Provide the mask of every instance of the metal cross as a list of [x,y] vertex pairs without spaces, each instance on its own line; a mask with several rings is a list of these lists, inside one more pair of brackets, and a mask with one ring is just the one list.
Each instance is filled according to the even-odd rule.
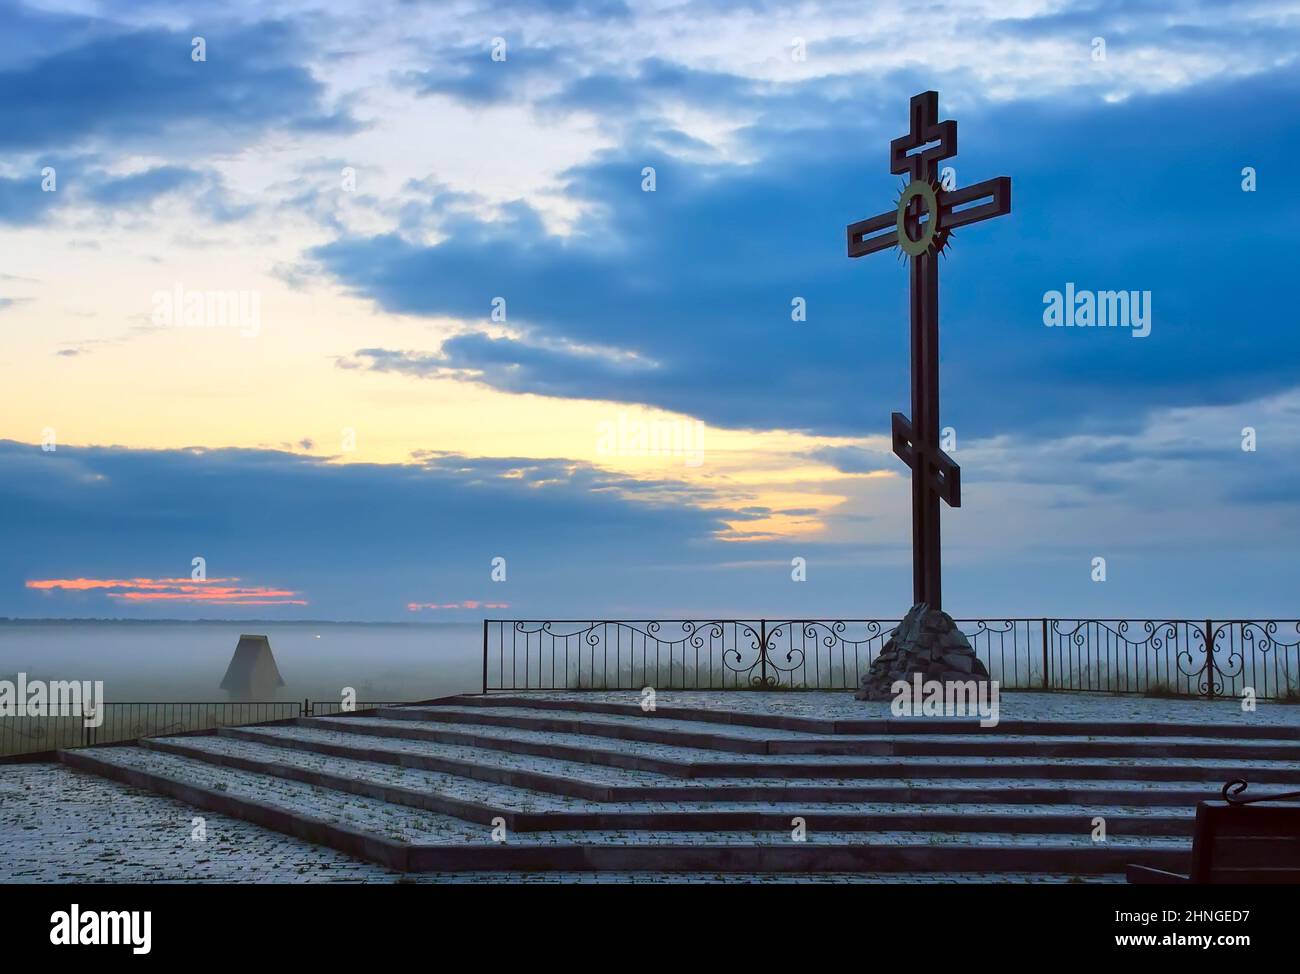
[[938,255],[945,248],[954,229],[1011,212],[1011,180],[1001,176],[960,189],[944,190],[937,179],[938,162],[957,154],[957,122],[937,120],[938,92],[928,91],[914,96],[910,103],[910,132],[890,143],[890,172],[910,178],[895,209],[847,226],[848,257],[855,258],[897,246],[911,259],[911,380],[912,420],[895,411],[891,418],[893,450],[912,469],[913,555],[914,602],[941,609],[940,528],[940,497],[951,507],[960,507],[960,467],[939,447]]

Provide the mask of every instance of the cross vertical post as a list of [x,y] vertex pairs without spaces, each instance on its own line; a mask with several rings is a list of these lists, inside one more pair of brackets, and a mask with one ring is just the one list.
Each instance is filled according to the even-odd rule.
[[923,468],[931,451],[939,450],[938,290],[937,255],[924,253],[911,260],[911,367],[913,446],[914,453],[912,482],[914,603],[923,602],[936,609],[941,608],[940,534],[940,513],[939,498]]
[[912,470],[912,487],[914,604],[924,603],[936,611],[942,608],[940,517],[940,499],[953,507],[960,507],[960,468],[940,447],[939,392],[938,257],[948,245],[955,228],[1011,212],[1010,177],[999,177],[959,189],[945,190],[937,180],[938,162],[957,154],[957,122],[938,120],[938,92],[926,91],[911,98],[909,133],[890,142],[890,172],[909,177],[895,209],[847,226],[848,257],[855,258],[897,246],[910,258],[911,392],[912,420],[897,412],[891,415],[893,450]]

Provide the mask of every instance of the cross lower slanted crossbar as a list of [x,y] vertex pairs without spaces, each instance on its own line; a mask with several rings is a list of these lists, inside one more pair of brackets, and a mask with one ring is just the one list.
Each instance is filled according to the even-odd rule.
[[894,412],[891,417],[893,452],[913,470],[919,472],[927,490],[932,490],[948,505],[955,508],[961,506],[961,490],[960,467],[950,456],[937,446],[932,447],[918,444],[911,423],[902,413]]

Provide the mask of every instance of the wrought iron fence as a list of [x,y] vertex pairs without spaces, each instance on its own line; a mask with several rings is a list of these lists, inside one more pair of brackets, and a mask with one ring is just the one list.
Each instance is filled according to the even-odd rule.
[[[484,621],[482,690],[640,689],[646,686],[685,689],[770,688],[855,689],[899,621],[893,620],[488,620]],[[1260,699],[1300,698],[1300,620],[1154,620],[1009,618],[956,620],[978,656],[1004,689],[1076,690],[1195,697],[1238,696],[1250,687]]]
[[[98,727],[88,727],[85,716],[34,714],[0,716],[0,758],[51,751],[56,749],[118,742],[148,737],[212,729],[217,727],[265,723],[307,716],[330,716],[344,711],[341,701],[303,701],[215,702],[107,702],[102,704],[103,718]],[[391,705],[397,702],[356,702],[356,711]]]

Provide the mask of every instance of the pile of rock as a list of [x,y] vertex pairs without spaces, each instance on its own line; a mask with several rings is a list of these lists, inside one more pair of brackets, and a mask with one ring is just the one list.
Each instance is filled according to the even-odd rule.
[[940,610],[931,610],[926,603],[917,603],[892,633],[864,678],[854,698],[861,700],[890,700],[894,695],[891,688],[896,681],[911,682],[915,673],[919,673],[925,681],[968,681],[985,682],[989,680],[988,672],[950,616]]

